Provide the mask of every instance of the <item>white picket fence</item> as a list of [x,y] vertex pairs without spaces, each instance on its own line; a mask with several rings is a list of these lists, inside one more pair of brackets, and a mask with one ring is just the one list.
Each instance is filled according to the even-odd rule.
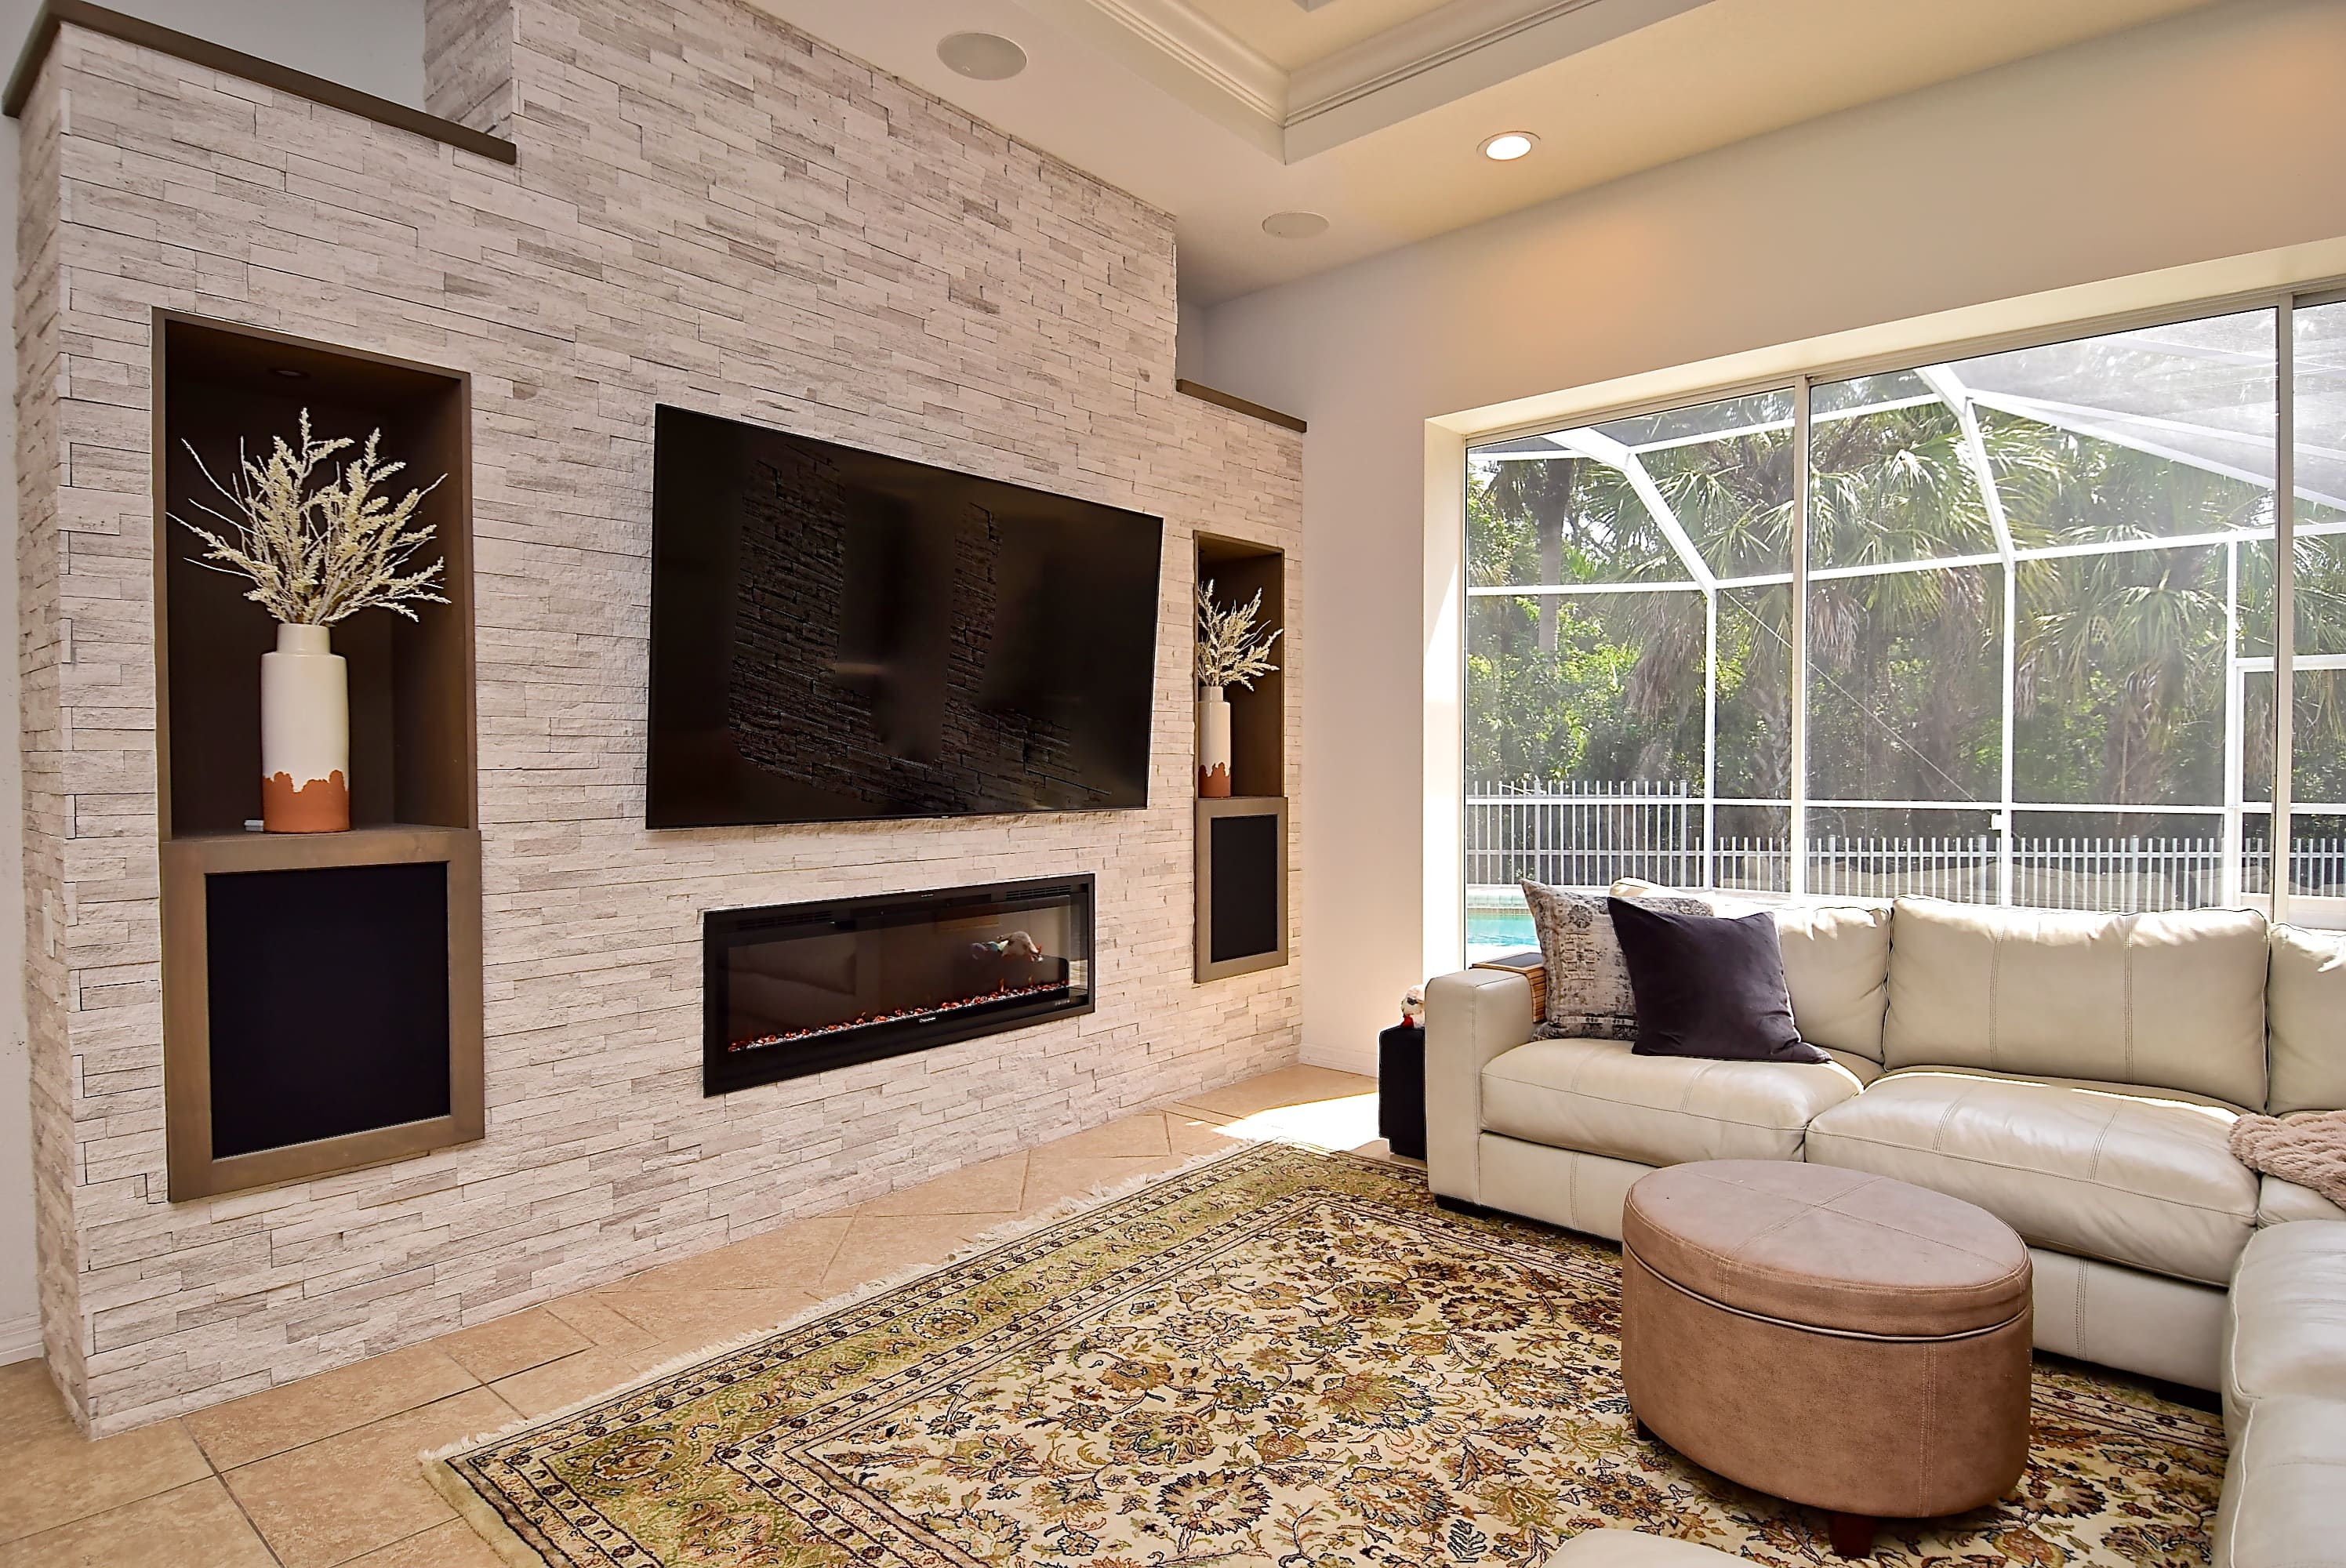
[[[1471,886],[1504,887],[1524,877],[1560,885],[1601,886],[1626,876],[1674,885],[1768,891],[1789,889],[1791,847],[1784,836],[1720,836],[1705,854],[1702,800],[1684,783],[1585,784],[1534,782],[1472,787],[1465,815],[1466,880]],[[2013,902],[2035,907],[2143,911],[2205,907],[2222,897],[2223,846],[2209,818],[2205,835],[2092,838],[2019,835],[2013,841]],[[1807,846],[1807,887],[1812,893],[1882,898],[1909,893],[1992,903],[1998,894],[1997,844],[1992,836],[1818,838]],[[2302,891],[2346,895],[2346,839],[2299,839],[2291,847],[2292,885]],[[2241,891],[2255,893],[2270,890],[2270,843],[2251,838],[2243,844]]]

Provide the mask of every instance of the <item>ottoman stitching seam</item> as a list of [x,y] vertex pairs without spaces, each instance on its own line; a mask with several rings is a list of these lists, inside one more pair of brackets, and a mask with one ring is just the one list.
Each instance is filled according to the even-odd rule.
[[1922,1419],[1917,1424],[1915,1435],[1916,1449],[1915,1459],[1918,1473],[1923,1478],[1924,1496],[1935,1502],[1929,1458],[1934,1448],[1931,1441],[1940,1359],[1934,1352],[1927,1350],[1923,1353],[1925,1362],[1922,1390]]
[[[1907,1297],[1915,1293],[1912,1285],[1841,1280],[1822,1281],[1817,1275],[1760,1264],[1737,1262],[1740,1271],[1752,1278],[1782,1283],[1829,1283],[1836,1292],[1851,1295],[1880,1295],[1887,1297]],[[1968,1294],[1992,1287],[2006,1284],[2024,1272],[2016,1268],[1978,1286],[1947,1287],[1939,1288],[1943,1294]]]
[[1803,1332],[1824,1336],[1887,1343],[1939,1344],[1983,1337],[2009,1328],[2027,1314],[2027,1306],[1999,1322],[1974,1329],[1940,1334],[1898,1334],[1841,1329],[1761,1313],[1702,1293],[1668,1277],[1642,1257],[1635,1248],[1625,1246],[1623,1250],[1658,1282],[1681,1294],[1733,1315]]

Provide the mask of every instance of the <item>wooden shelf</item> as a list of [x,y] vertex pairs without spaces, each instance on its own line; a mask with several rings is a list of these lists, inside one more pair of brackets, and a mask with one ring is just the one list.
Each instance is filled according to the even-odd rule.
[[[357,1167],[478,1138],[483,1131],[480,848],[476,812],[469,464],[469,382],[464,373],[160,311],[155,325],[156,625],[165,1097],[170,1197],[177,1201]],[[400,493],[447,475],[419,509],[444,565],[445,604],[419,606],[417,621],[371,611],[333,628],[350,676],[352,830],[342,833],[272,834],[245,829],[260,813],[259,668],[275,626],[234,579],[198,564],[200,544],[170,515],[203,520],[197,503],[221,504],[197,463],[230,480],[240,449],[264,458],[274,437],[292,438],[304,408],[319,439],[382,433],[382,454],[409,465],[390,482]]]

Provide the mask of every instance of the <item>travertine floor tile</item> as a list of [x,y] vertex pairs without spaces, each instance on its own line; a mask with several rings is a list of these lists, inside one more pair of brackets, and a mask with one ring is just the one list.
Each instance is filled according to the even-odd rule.
[[351,1560],[345,1568],[505,1568],[504,1561],[471,1527],[460,1520],[454,1520]]
[[205,1479],[0,1545],[0,1568],[119,1568],[135,1563],[155,1568],[273,1568],[276,1561],[218,1479],[207,1475]]
[[180,1421],[168,1421],[95,1442],[86,1441],[70,1418],[43,1361],[32,1360],[0,1368],[0,1477],[5,1477],[6,1505],[0,1508],[0,1542],[12,1541],[185,1485],[210,1473],[202,1453]]
[[643,1338],[626,1345],[600,1345],[524,1371],[491,1385],[494,1391],[523,1417],[536,1418],[623,1387],[661,1365],[707,1347],[709,1337],[695,1336],[668,1340]]
[[1004,1217],[988,1215],[894,1217],[858,1216],[823,1276],[816,1293],[826,1298],[924,1264],[940,1263],[972,1237],[1004,1222]]
[[662,1340],[697,1338],[707,1344],[774,1327],[817,1304],[821,1298],[807,1290],[680,1290],[635,1289],[624,1285],[597,1293],[603,1301]]
[[[851,1227],[852,1216],[843,1213],[795,1222],[728,1245],[702,1255],[643,1271],[618,1283],[620,1287],[690,1289],[727,1289],[808,1288],[821,1275]],[[555,1309],[568,1317],[566,1301],[555,1303]]]
[[428,1343],[385,1354],[191,1414],[185,1422],[215,1467],[225,1471],[426,1404],[476,1385],[477,1380],[435,1344]]
[[1151,1110],[1039,1145],[1031,1152],[1034,1156],[1058,1159],[1111,1156],[1143,1156],[1162,1155],[1170,1151],[1163,1114]]
[[1238,1146],[1243,1140],[1225,1131],[1225,1120],[1209,1113],[1192,1113],[1185,1111],[1168,1111],[1163,1115],[1171,1151],[1188,1159],[1204,1154],[1226,1151]]
[[1219,1113],[1225,1116],[1246,1117],[1271,1109],[1373,1094],[1377,1084],[1373,1078],[1324,1067],[1296,1065],[1221,1088],[1183,1097],[1182,1107]]
[[860,1215],[901,1216],[976,1214],[1010,1215],[1018,1213],[1026,1171],[1027,1156],[1025,1152],[981,1163],[871,1200],[855,1211]]
[[586,1348],[594,1342],[583,1331],[546,1308],[536,1307],[444,1336],[431,1342],[479,1380],[488,1383]]
[[556,1299],[545,1310],[582,1333],[597,1348],[638,1348],[652,1341],[654,1337],[630,1319],[617,1312],[590,1292]]
[[490,1390],[479,1388],[227,1471],[227,1485],[285,1568],[324,1568],[416,1533],[455,1516],[425,1477],[416,1457],[422,1451],[509,1424],[518,1412]]
[[1188,1156],[1166,1152],[1148,1156],[1046,1158],[1039,1152],[1030,1164],[1026,1192],[1026,1209],[1032,1213],[1069,1199],[1119,1186],[1137,1177],[1169,1171],[1187,1162]]

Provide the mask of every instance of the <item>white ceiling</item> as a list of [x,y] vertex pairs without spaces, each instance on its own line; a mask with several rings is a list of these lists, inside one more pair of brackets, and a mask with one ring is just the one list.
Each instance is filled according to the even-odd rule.
[[[1184,298],[1210,304],[1780,127],[2219,0],[755,0],[773,14],[1175,215]],[[967,29],[1002,33],[1027,50],[1029,68],[1008,82],[971,82],[944,68],[934,50],[943,36]],[[1260,231],[1266,215],[1291,209],[1324,213],[1331,228],[1313,240],[1275,240]],[[1542,140],[1531,157],[1503,166],[1479,157],[1480,140],[1507,128],[1534,131]]]

